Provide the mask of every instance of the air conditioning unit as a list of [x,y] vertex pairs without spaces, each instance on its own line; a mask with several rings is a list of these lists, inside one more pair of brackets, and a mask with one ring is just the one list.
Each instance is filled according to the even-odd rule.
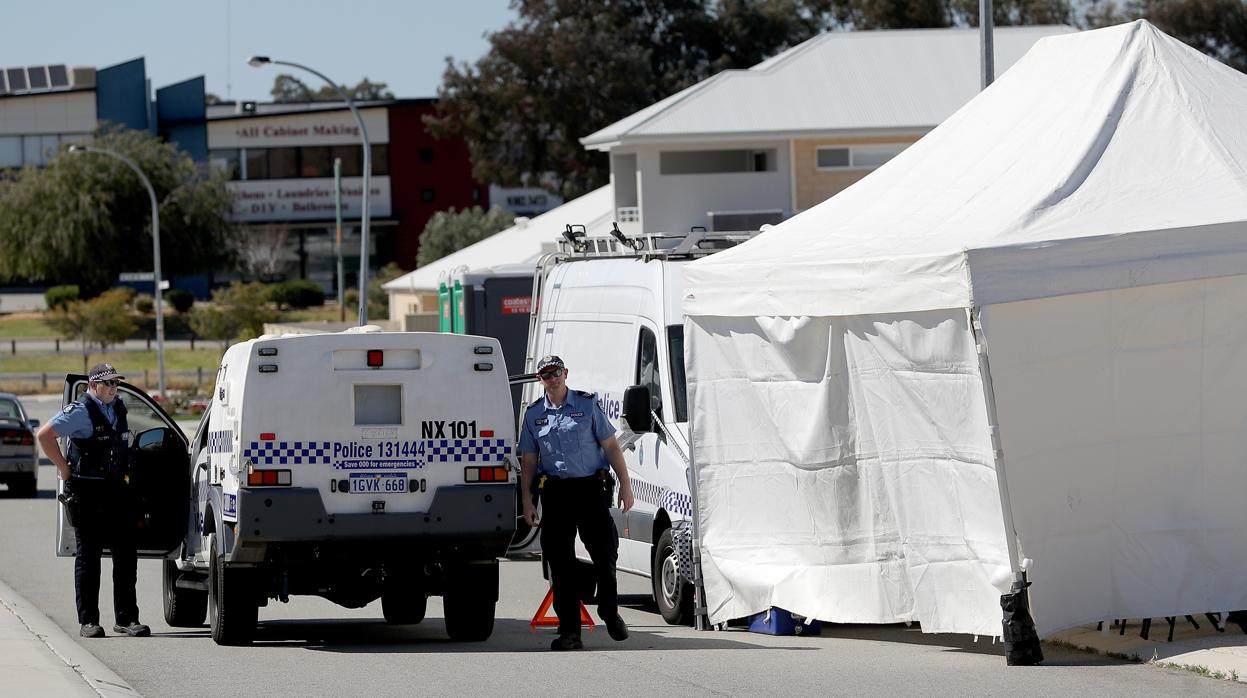
[[740,231],[755,231],[765,224],[775,224],[781,222],[784,216],[782,210],[746,210],[744,211],[712,211],[707,213],[710,224],[710,231],[715,232]]

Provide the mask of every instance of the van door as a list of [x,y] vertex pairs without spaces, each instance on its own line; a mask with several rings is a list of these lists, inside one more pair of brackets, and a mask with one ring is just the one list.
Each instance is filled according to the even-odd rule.
[[[620,568],[648,576],[651,570],[654,521],[663,501],[660,483],[660,459],[668,459],[662,436],[657,431],[641,435],[634,445],[625,455],[634,492],[634,508],[626,514],[617,508],[612,511],[617,520],[620,536]],[[637,336],[636,353],[632,384],[649,387],[651,399],[651,409],[659,415],[663,415],[663,392],[661,388],[660,360],[655,329],[647,324],[640,324]]]
[[[126,405],[128,425],[133,435],[133,458],[129,482],[143,523],[137,534],[138,556],[145,558],[164,558],[176,554],[186,534],[190,500],[190,473],[187,438],[169,415],[143,391],[123,381],[118,387],[117,398]],[[71,557],[75,555],[75,537],[64,511],[65,507],[57,505],[57,557]],[[79,398],[87,387],[87,377],[80,374],[66,375],[62,406]],[[67,439],[60,440],[62,452],[66,451]],[[63,483],[58,481],[58,495],[63,491]],[[108,556],[112,552],[105,548],[104,554]]]

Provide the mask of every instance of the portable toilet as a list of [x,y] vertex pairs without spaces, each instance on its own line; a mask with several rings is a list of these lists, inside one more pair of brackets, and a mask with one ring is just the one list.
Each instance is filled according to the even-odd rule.
[[451,316],[451,294],[448,285],[444,282],[439,282],[438,293],[438,305],[439,321],[438,332],[451,332],[453,328]]

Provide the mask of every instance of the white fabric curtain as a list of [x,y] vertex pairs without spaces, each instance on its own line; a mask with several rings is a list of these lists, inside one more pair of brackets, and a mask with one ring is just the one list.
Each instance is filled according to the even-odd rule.
[[918,620],[926,632],[1000,633],[999,591],[991,581],[1008,581],[1007,553],[977,356],[964,309],[907,314],[846,317],[689,317],[686,328],[705,578],[711,621],[719,622],[776,607],[828,621],[880,623]]

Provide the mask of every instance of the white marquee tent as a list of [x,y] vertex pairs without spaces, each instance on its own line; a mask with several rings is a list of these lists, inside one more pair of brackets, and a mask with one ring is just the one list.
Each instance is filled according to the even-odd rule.
[[1081,623],[1247,608],[1247,331],[1247,78],[1141,22],[1043,39],[1004,76],[922,140],[857,185],[740,246],[687,266],[684,305],[704,572],[711,621],[718,622],[776,606],[826,621],[880,623],[917,620],[925,631],[1001,634],[1000,598],[1016,564],[1028,559],[1032,610],[1041,636]]

